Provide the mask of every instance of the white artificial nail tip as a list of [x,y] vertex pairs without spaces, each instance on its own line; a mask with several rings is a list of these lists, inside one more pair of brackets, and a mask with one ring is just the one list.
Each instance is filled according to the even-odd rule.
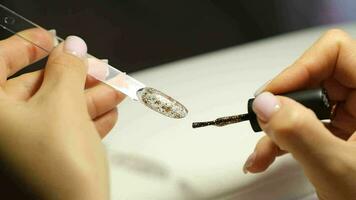
[[52,29],[47,32],[50,32],[52,34],[53,38],[53,44],[55,48],[59,43],[58,39],[57,38],[56,30],[54,29]]

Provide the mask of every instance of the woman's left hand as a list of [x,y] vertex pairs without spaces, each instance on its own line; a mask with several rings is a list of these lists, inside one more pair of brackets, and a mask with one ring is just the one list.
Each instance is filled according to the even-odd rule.
[[[46,66],[44,70],[30,73],[11,79],[7,79],[12,75],[24,67],[46,56],[44,51],[16,36],[0,41],[0,155],[1,167],[6,169],[24,185],[41,198],[48,199],[109,199],[109,186],[108,169],[105,151],[99,137],[105,136],[115,124],[117,117],[116,105],[124,99],[123,95],[87,76],[87,63],[85,45],[79,38],[71,37],[52,51]],[[53,37],[48,33],[35,28],[21,33],[32,40],[37,41],[47,49],[53,49]]]
[[[26,101],[30,99],[34,95],[41,85],[43,78],[43,70],[39,70],[34,72],[24,74],[20,76],[8,80],[4,82],[7,78],[27,66],[49,55],[45,51],[28,42],[17,36],[13,36],[5,40],[0,41],[0,60],[0,64],[9,66],[5,68],[0,68],[0,79],[4,84],[4,89],[7,94],[17,100]],[[123,101],[125,95],[100,82],[88,75],[86,80],[85,89],[85,93],[88,111],[101,137],[105,137],[115,124],[117,120],[118,114],[116,106]],[[19,33],[33,41],[36,41],[46,49],[52,49],[54,44],[53,39],[53,35],[40,29],[30,29]],[[97,66],[87,66],[90,68],[94,68]]]

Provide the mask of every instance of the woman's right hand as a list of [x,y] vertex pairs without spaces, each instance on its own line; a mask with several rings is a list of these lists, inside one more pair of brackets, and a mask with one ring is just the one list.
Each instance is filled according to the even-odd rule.
[[[307,176],[315,188],[320,200],[349,200],[356,199],[356,125],[356,41],[343,31],[339,30],[330,30],[322,37],[293,64],[268,83],[263,90],[269,92],[264,92],[256,97],[253,107],[258,117],[261,127],[267,134],[257,144],[254,152],[245,163],[244,171],[253,173],[262,172],[279,156],[289,152],[302,166]],[[325,87],[331,101],[338,102],[334,118],[325,126],[315,115],[312,111],[289,98],[272,95],[313,87]]]

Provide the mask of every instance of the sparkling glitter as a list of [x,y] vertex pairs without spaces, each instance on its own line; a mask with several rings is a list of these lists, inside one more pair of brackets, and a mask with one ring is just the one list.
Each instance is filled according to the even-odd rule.
[[188,115],[188,110],[180,103],[171,97],[153,88],[146,87],[141,89],[137,92],[139,99],[142,103],[143,103],[148,107],[157,112],[169,117],[179,119],[179,118],[183,118]]

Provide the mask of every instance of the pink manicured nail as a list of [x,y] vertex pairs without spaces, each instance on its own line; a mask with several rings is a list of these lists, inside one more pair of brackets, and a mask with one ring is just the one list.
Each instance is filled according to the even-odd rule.
[[87,46],[84,40],[79,37],[75,36],[68,36],[65,41],[64,44],[64,51],[71,54],[81,58],[83,58],[86,56],[87,52]]
[[253,164],[257,156],[256,152],[253,152],[247,159],[243,167],[243,171],[246,175],[248,173],[249,169]]
[[280,103],[277,97],[272,94],[273,93],[268,92],[264,92],[262,93],[256,97],[253,103],[253,111],[255,112],[259,119],[265,122],[269,121],[269,120],[273,114],[274,113],[280,109]]
[[88,58],[88,74],[99,80],[105,80],[109,73],[108,65],[107,62],[100,60],[99,60],[95,58]]

